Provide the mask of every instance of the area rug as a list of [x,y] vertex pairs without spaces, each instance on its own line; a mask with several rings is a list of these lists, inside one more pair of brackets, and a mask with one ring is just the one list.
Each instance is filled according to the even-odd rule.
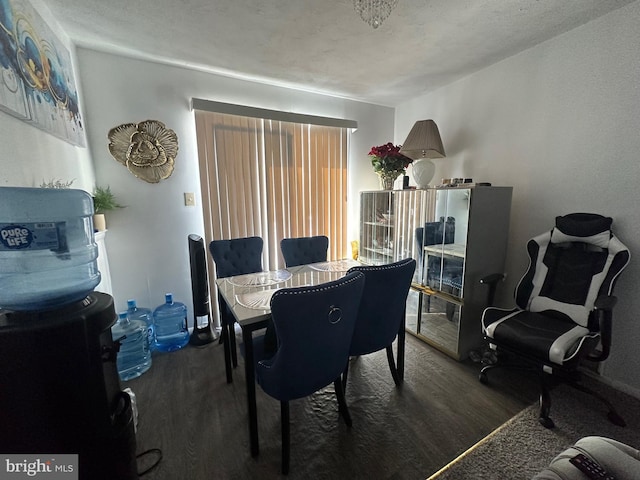
[[528,407],[433,475],[427,480],[530,479],[538,472],[546,467],[556,455],[574,443],[581,437],[594,435],[612,438],[635,447],[640,447],[640,400],[592,379],[587,379],[585,383],[605,396],[628,423],[626,427],[619,427],[609,422],[606,415],[607,409],[599,400],[565,385],[558,386],[552,392],[552,404],[550,416],[555,421],[555,428],[547,429],[541,426],[538,421],[539,407],[537,403]]

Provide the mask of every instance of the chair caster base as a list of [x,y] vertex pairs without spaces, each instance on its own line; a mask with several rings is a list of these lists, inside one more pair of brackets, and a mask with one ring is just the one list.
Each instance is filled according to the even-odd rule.
[[607,417],[612,424],[622,427],[626,427],[626,423],[622,417],[614,411],[609,411],[607,415]]
[[478,377],[480,383],[485,384],[485,385],[488,384],[488,377],[486,373],[482,371],[481,371]]
[[554,428],[556,426],[555,425],[552,419],[548,417],[542,417],[542,416],[538,419],[540,424],[544,427],[548,429]]

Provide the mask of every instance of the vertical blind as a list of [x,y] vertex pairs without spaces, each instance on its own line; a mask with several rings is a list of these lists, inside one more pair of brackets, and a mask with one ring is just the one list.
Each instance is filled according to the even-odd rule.
[[[284,267],[279,245],[282,238],[322,235],[329,237],[329,259],[347,258],[347,170],[348,128],[296,123],[195,110],[205,228],[205,241],[260,235],[264,239],[263,267],[270,270]],[[210,263],[210,272],[215,271]]]

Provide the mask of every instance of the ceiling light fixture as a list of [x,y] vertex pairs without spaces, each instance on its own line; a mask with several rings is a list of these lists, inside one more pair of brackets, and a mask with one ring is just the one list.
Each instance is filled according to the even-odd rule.
[[379,27],[390,14],[393,9],[397,6],[399,0],[354,0],[353,2],[355,10],[363,20],[375,29]]

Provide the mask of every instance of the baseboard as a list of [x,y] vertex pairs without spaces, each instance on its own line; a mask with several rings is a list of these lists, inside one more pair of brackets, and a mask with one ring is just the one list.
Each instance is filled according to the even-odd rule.
[[581,371],[583,374],[612,388],[616,389],[637,399],[640,399],[640,390],[639,390],[624,383],[619,381],[602,376],[597,373],[587,369]]

